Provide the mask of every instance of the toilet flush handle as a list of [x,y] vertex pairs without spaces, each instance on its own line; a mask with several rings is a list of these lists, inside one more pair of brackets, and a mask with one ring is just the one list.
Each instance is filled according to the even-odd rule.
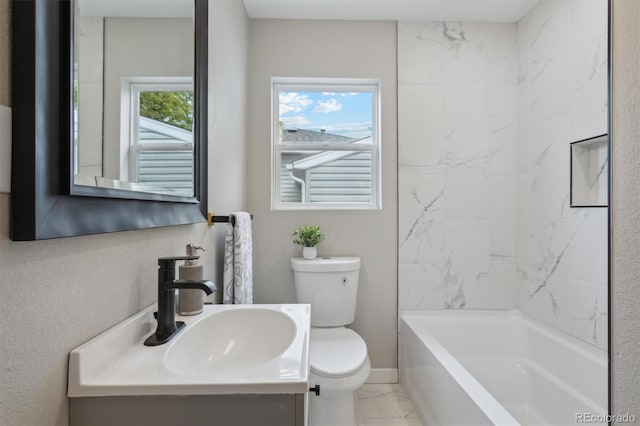
[[310,393],[311,392],[314,392],[316,396],[319,396],[320,394],[320,384],[318,383],[316,383],[314,387],[309,388]]

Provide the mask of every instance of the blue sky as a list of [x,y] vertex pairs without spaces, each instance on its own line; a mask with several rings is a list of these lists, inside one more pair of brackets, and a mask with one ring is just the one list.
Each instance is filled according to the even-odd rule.
[[371,135],[372,117],[372,104],[373,94],[368,92],[313,92],[307,91],[299,92],[279,92],[279,99],[280,121],[284,123],[284,128],[294,128],[316,130],[325,129],[327,133],[330,133],[357,138],[363,138]]

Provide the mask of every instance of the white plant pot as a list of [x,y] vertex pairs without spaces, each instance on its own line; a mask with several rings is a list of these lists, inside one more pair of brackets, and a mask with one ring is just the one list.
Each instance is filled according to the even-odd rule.
[[303,258],[308,260],[315,259],[317,256],[317,251],[316,247],[304,247],[303,250]]

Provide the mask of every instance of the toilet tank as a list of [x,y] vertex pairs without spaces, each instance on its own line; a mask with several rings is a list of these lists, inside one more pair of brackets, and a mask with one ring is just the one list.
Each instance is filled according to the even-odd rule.
[[328,327],[348,325],[354,321],[359,277],[360,263],[360,257],[325,257],[309,260],[298,258],[291,258],[291,266],[294,272],[294,278],[297,302],[311,304],[311,326]]

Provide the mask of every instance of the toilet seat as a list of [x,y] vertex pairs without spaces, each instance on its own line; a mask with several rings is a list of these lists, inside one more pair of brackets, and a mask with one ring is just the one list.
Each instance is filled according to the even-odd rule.
[[367,359],[367,347],[362,337],[352,330],[344,327],[326,328],[318,328],[312,327],[310,335],[310,363],[311,371],[320,376],[331,378],[337,378],[350,376],[361,369]]

